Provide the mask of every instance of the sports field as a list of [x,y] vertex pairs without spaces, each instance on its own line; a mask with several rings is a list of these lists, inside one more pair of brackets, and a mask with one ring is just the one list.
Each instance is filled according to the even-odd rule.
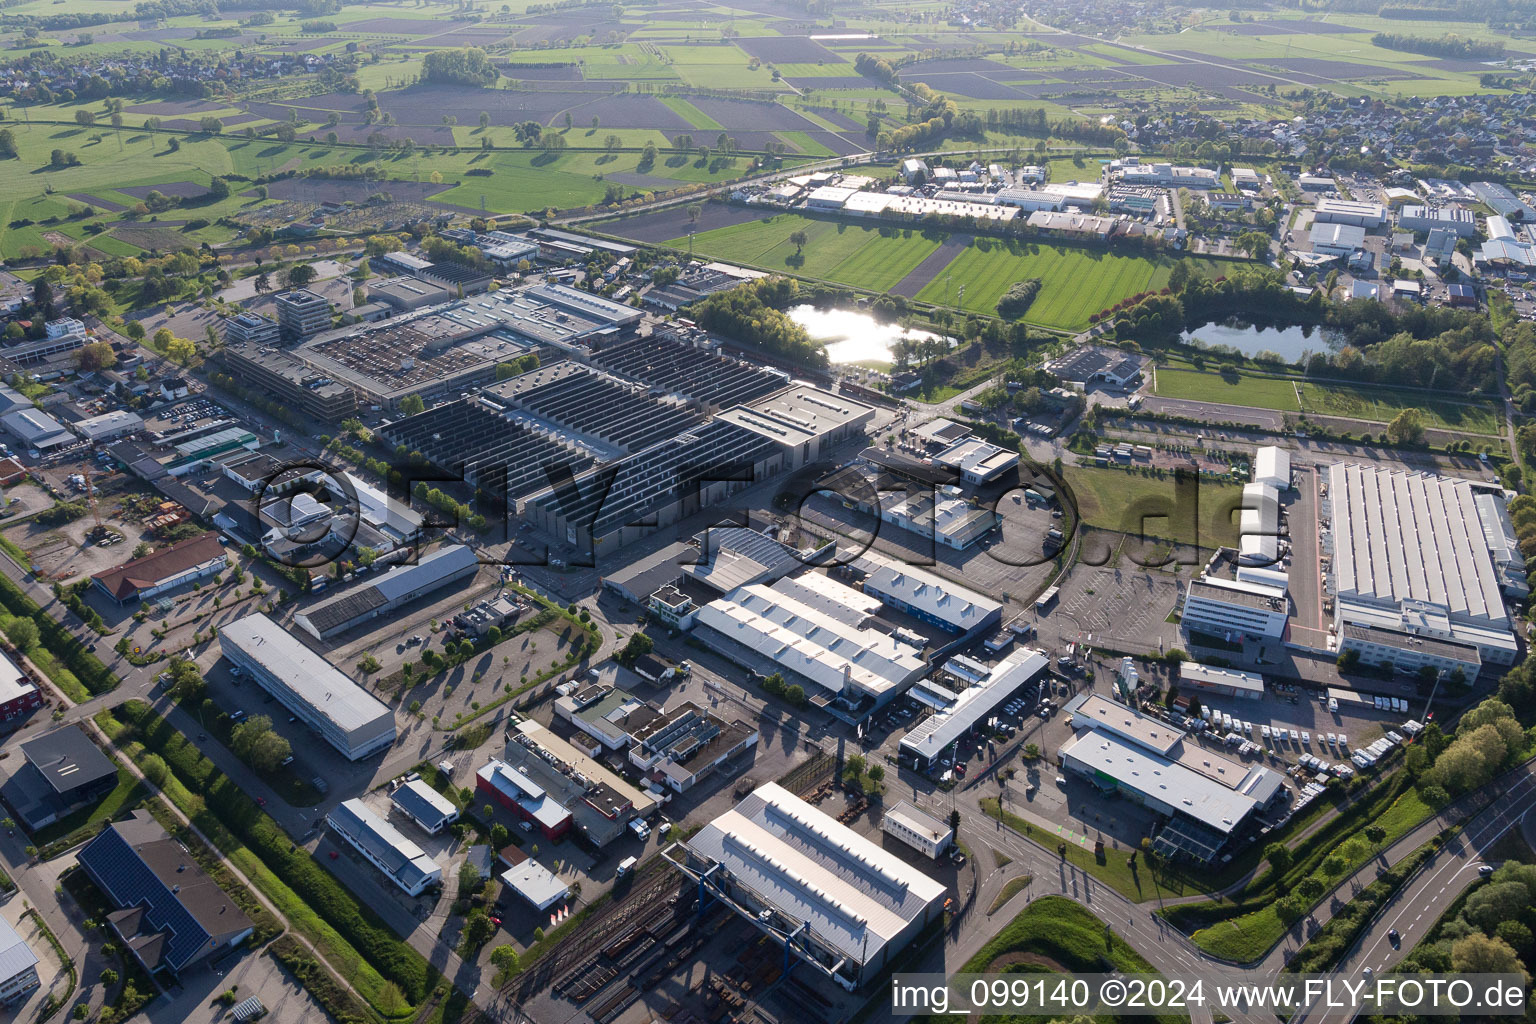
[[[724,260],[818,278],[876,291],[887,291],[920,264],[939,245],[938,239],[910,230],[887,229],[809,219],[790,214],[779,215],[695,234],[693,251]],[[797,231],[804,231],[808,240],[797,259],[797,248],[788,238]],[[672,239],[668,244],[686,249],[687,237]]]
[[[986,314],[995,314],[997,301],[1016,281],[1039,277],[1043,286],[1025,318],[1032,324],[1062,330],[1083,330],[1091,314],[1139,292],[1163,287],[1172,261],[1046,244],[980,238],[961,251],[946,267],[923,269],[930,279],[918,282],[917,299]],[[693,251],[726,260],[877,291],[888,291],[912,273],[944,240],[939,233],[831,222],[786,213],[697,233],[693,238]],[[798,259],[789,235],[803,230],[809,238]],[[685,249],[689,240],[683,235],[667,243]],[[1202,271],[1213,272],[1202,261]]]
[[1487,401],[1462,401],[1409,390],[1313,382],[1253,376],[1237,373],[1224,374],[1160,367],[1156,371],[1156,394],[1164,397],[1327,416],[1345,417],[1387,424],[1406,408],[1419,409],[1427,426],[1484,435],[1498,435],[1501,430],[1497,406]]

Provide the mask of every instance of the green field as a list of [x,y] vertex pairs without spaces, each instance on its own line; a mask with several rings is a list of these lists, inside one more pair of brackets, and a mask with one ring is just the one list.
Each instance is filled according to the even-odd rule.
[[1203,401],[1296,413],[1353,418],[1386,424],[1407,408],[1419,409],[1427,426],[1483,435],[1498,435],[1502,430],[1498,407],[1492,402],[1461,401],[1408,390],[1251,376],[1237,372],[1218,373],[1162,367],[1156,369],[1156,394],[1173,399]]
[[1176,495],[1173,477],[1155,478],[1123,469],[1076,467],[1065,468],[1065,480],[1071,489],[1083,523],[1090,527],[1207,548],[1236,545],[1239,533],[1233,514],[1241,504],[1241,484],[1199,481],[1197,515],[1182,517],[1173,512]]
[[[876,291],[888,291],[940,245],[937,239],[909,230],[885,229],[802,218],[791,214],[781,214],[765,220],[744,223],[697,234],[693,240],[694,251],[721,259],[764,268],[815,277]],[[796,247],[788,238],[799,229],[809,238],[797,260]],[[680,248],[689,245],[686,236],[666,243]]]

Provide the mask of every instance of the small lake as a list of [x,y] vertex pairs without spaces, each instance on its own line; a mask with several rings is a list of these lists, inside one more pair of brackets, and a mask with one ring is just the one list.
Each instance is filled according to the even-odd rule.
[[926,331],[904,330],[899,324],[879,322],[868,314],[838,309],[819,309],[807,303],[789,308],[787,315],[796,323],[805,329],[813,340],[822,343],[833,365],[878,363],[887,364],[892,363],[892,346],[899,338],[920,339],[937,339],[937,335]]
[[1263,326],[1234,321],[1206,324],[1181,335],[1181,342],[1211,348],[1228,347],[1250,357],[1266,351],[1276,353],[1288,362],[1296,363],[1308,352],[1328,352],[1336,349],[1341,342],[1341,335],[1335,330],[1317,326]]

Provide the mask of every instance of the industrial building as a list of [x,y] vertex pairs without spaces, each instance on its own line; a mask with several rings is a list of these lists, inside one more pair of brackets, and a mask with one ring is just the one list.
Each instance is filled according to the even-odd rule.
[[1468,186],[1481,202],[1487,205],[1496,215],[1509,220],[1527,223],[1536,221],[1536,210],[1522,200],[1506,186],[1498,182],[1470,182]]
[[502,760],[492,759],[477,771],[475,790],[479,799],[489,799],[513,815],[517,820],[530,823],[546,839],[553,841],[561,838],[570,831],[573,819],[570,810],[559,803],[524,773],[516,770]]
[[1271,484],[1254,482],[1243,486],[1239,531],[1239,551],[1241,564],[1255,566],[1272,566],[1280,561],[1282,550],[1279,491]]
[[786,948],[786,960],[791,954],[851,990],[872,979],[929,924],[941,919],[946,887],[774,783],[766,783],[688,840],[684,870],[699,882],[701,900],[718,899]]
[[719,414],[720,420],[736,424],[775,442],[787,450],[786,468],[792,470],[802,465],[820,460],[845,441],[862,436],[875,414],[873,406],[806,384],[798,384],[748,405],[737,406]]
[[1474,680],[1482,669],[1482,658],[1476,646],[1430,635],[1407,633],[1397,630],[1345,622],[1338,629],[1338,652],[1354,651],[1363,664],[1414,675],[1427,666],[1443,677],[1459,674],[1465,680]]
[[152,977],[175,977],[237,946],[254,931],[254,924],[212,877],[204,871],[181,843],[171,837],[146,809],[136,809],[129,818],[111,823],[77,853],[77,862],[114,908],[104,922]]
[[925,491],[889,490],[878,492],[881,502],[880,517],[882,521],[916,533],[948,548],[963,550],[978,542],[1000,526],[1000,517],[990,509],[972,504],[960,495],[958,488],[948,487],[938,495]]
[[1398,228],[1416,233],[1442,229],[1447,230],[1459,238],[1471,238],[1476,232],[1476,218],[1471,210],[1457,206],[1433,206],[1420,205],[1404,207],[1398,217]]
[[83,439],[93,444],[118,438],[138,432],[144,428],[144,420],[136,413],[126,410],[120,409],[78,421],[71,426],[75,433]]
[[[1486,490],[1467,480],[1339,463],[1329,469],[1327,507],[1334,531],[1323,542],[1333,561],[1327,589],[1335,598],[1335,631],[1347,623],[1420,639],[1434,638],[1474,646],[1485,663],[1512,664],[1519,649],[1492,556],[1504,539],[1494,523],[1485,526],[1475,499]],[[1399,656],[1393,644],[1385,644],[1379,657],[1397,662]],[[1355,635],[1350,642],[1365,655],[1369,638]]]
[[1186,661],[1180,664],[1179,686],[1181,691],[1198,695],[1212,695],[1250,699],[1261,699],[1264,693],[1263,679],[1258,673]]
[[633,732],[629,760],[645,777],[678,793],[687,792],[716,770],[757,745],[759,737],[757,730],[746,722],[725,720],[692,701],[685,701],[663,712]]
[[1328,197],[1317,200],[1313,219],[1315,224],[1341,224],[1359,226],[1368,230],[1381,227],[1387,221],[1387,211],[1381,204]]
[[1312,251],[1320,254],[1347,258],[1364,247],[1365,237],[1365,228],[1354,225],[1339,223],[1315,224],[1310,232]]
[[385,819],[369,808],[361,799],[353,798],[342,802],[328,814],[326,820],[333,832],[344,840],[373,864],[391,881],[410,896],[420,895],[429,885],[441,882],[442,870],[417,844],[409,839]]
[[479,568],[478,556],[468,545],[448,545],[421,558],[416,564],[397,566],[365,583],[358,583],[295,614],[294,623],[318,640],[323,641],[397,610],[410,602],[448,585],[474,576]]
[[873,553],[866,553],[850,563],[852,569],[865,574],[862,585],[863,592],[921,621],[967,638],[995,628],[1001,621],[1002,603],[922,569],[889,560]]
[[812,703],[825,707],[835,700],[861,711],[882,705],[927,671],[920,649],[871,624],[881,602],[823,575],[814,573],[806,577],[814,586],[787,577],[771,585],[756,584],[738,588],[698,609],[693,636],[719,653],[766,675],[778,670],[790,682],[805,685]]
[[429,834],[436,834],[459,818],[459,811],[456,806],[422,779],[418,777],[404,782],[394,789],[391,795],[391,804]]
[[887,807],[883,812],[881,826],[882,831],[933,859],[939,858],[953,844],[954,832],[948,824],[920,809],[907,800],[901,800],[893,806]]
[[309,416],[325,422],[338,422],[357,411],[357,397],[350,388],[308,365],[291,352],[274,349],[269,341],[229,342],[218,353],[218,359],[237,382]]
[[[27,449],[38,452],[44,452],[63,445],[74,443],[76,437],[52,416],[29,405],[24,408],[19,408],[0,417],[0,423]],[[13,352],[7,349],[6,357],[15,360]]]
[[141,601],[220,572],[228,567],[228,557],[217,533],[206,532],[92,575],[92,582],[100,591],[119,604]]
[[1106,383],[1115,387],[1124,388],[1136,379],[1142,371],[1142,357],[1134,354],[1088,346],[1078,349],[1057,362],[1048,365],[1047,369],[1064,381],[1084,387],[1095,381]]
[[571,737],[574,744],[583,745],[582,734],[594,742],[585,745],[586,751],[595,758],[605,751],[617,751],[629,745],[635,732],[656,718],[659,712],[644,700],[620,688],[604,683],[592,683],[558,698],[555,703],[554,713],[556,717],[568,721],[581,735]]
[[965,438],[933,455],[934,463],[958,472],[965,481],[974,485],[984,484],[997,479],[1010,470],[1017,468],[1020,457],[1017,449],[1006,449],[978,438]]
[[25,828],[31,832],[53,823],[77,808],[93,804],[115,788],[118,780],[117,765],[98,748],[78,725],[70,725],[24,742],[20,746],[22,759],[0,789],[0,794]]
[[436,285],[410,278],[398,277],[377,280],[367,284],[367,297],[371,302],[383,302],[397,312],[408,312],[449,302],[456,296],[448,290]]
[[[568,810],[570,829],[593,846],[601,848],[623,837],[629,821],[652,814],[659,803],[651,793],[643,792],[537,723],[521,722],[505,746],[503,761],[520,785],[528,785],[543,793],[543,806]],[[532,820],[540,820],[537,811]]]
[[676,325],[660,328],[647,337],[638,337],[604,345],[592,354],[591,362],[614,376],[637,382],[667,394],[679,396],[713,412],[739,405],[749,405],[786,388],[791,383],[785,372],[758,366],[721,354],[706,334],[699,338]]
[[1275,488],[1279,492],[1288,491],[1291,486],[1291,473],[1290,456],[1288,450],[1275,446],[1262,446],[1256,450],[1252,472],[1252,482]]
[[323,296],[306,289],[293,289],[274,296],[281,335],[290,342],[302,340],[331,327],[332,312],[330,304]]
[[450,261],[439,261],[417,270],[417,278],[422,282],[439,287],[458,297],[486,292],[493,280],[492,274],[461,263]]
[[13,1005],[39,987],[40,981],[37,969],[39,959],[7,920],[0,918],[0,1005]]
[[536,910],[542,912],[547,911],[568,898],[570,894],[569,887],[556,876],[531,857],[525,857],[520,863],[502,873],[500,880]]
[[984,721],[1022,688],[1040,678],[1049,669],[1049,658],[1042,651],[1020,646],[1006,658],[990,669],[985,678],[961,691],[949,706],[929,716],[912,729],[899,743],[898,754],[901,763],[921,772],[931,771],[946,754],[952,756],[954,744],[966,733]]
[[1183,731],[1095,693],[1081,693],[1065,705],[1075,734],[1057,752],[1062,769],[1083,777],[1105,792],[1117,793],[1166,817],[1153,839],[1153,850],[1172,859],[1189,859],[1201,864],[1216,862],[1245,831],[1254,815],[1276,803],[1284,792],[1284,774],[1262,763],[1247,765],[1229,760],[1208,747],[1186,747]]
[[221,627],[220,640],[224,656],[249,675],[284,706],[350,760],[358,760],[390,746],[397,735],[392,710],[266,616],[255,613]]
[[1220,170],[1200,167],[1179,166],[1163,162],[1143,163],[1139,157],[1132,156],[1113,161],[1108,168],[1109,175],[1126,184],[1152,185],[1164,188],[1187,188],[1203,190],[1220,190]]

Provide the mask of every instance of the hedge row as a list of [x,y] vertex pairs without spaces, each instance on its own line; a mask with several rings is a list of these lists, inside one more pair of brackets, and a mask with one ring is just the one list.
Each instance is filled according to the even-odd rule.
[[14,581],[0,572],[0,602],[11,614],[32,619],[39,627],[41,645],[75,674],[90,694],[94,696],[108,692],[118,685],[119,679],[63,625],[50,617],[40,614],[40,608]]
[[327,970],[291,935],[284,935],[271,944],[270,950],[275,959],[294,976],[304,990],[339,1024],[377,1024],[379,1019],[366,1008],[349,992],[340,986],[332,974]]
[[296,846],[282,829],[175,729],[142,701],[132,700],[115,709],[116,716],[135,727],[137,737],[149,751],[159,754],[189,790],[200,795],[208,809],[306,904],[335,929],[383,977],[394,982],[413,1005],[421,1003],[437,979],[436,973],[422,956],[398,937],[372,909],[363,905],[303,848]]

